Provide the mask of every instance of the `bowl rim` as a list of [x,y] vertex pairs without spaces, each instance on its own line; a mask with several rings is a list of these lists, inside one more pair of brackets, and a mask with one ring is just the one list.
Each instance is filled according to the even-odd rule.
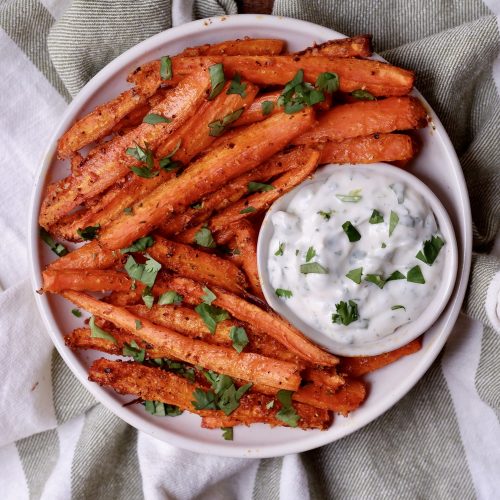
[[442,142],[449,160],[456,172],[456,181],[459,186],[462,202],[460,215],[464,222],[463,247],[460,252],[461,267],[453,294],[449,304],[450,308],[439,335],[421,355],[421,359],[412,376],[404,380],[384,399],[373,402],[370,413],[356,419],[356,424],[345,427],[332,433],[331,429],[320,433],[311,433],[307,438],[295,440],[291,439],[284,443],[261,446],[246,446],[235,442],[204,443],[194,438],[184,436],[147,421],[122,407],[120,402],[99,386],[88,381],[87,373],[78,363],[76,357],[65,345],[52,314],[47,298],[36,293],[41,286],[41,265],[38,216],[43,190],[47,180],[47,174],[54,157],[58,138],[76,117],[88,99],[113,75],[135,59],[148,52],[203,29],[217,29],[223,21],[236,29],[250,29],[263,26],[271,32],[276,22],[284,23],[287,31],[314,33],[317,39],[329,39],[342,38],[347,36],[333,30],[307,21],[267,15],[241,14],[197,20],[169,29],[149,38],[132,47],[112,61],[92,78],[69,105],[55,130],[39,163],[40,167],[34,183],[29,209],[28,250],[31,280],[38,309],[48,333],[58,352],[76,377],[97,400],[130,425],[172,445],[199,453],[230,457],[261,458],[280,456],[310,450],[330,443],[360,429],[380,416],[398,402],[420,379],[436,358],[444,345],[459,314],[466,290],[471,265],[472,245],[472,219],[468,192],[458,158],[444,127],[420,92],[414,91],[429,111],[435,126],[435,132]]
[[[266,212],[259,234],[257,248],[257,259],[259,276],[266,301],[276,312],[284,317],[314,342],[336,355],[352,357],[359,356],[371,356],[388,352],[403,346],[425,333],[440,316],[448,302],[454,287],[458,268],[458,254],[456,238],[449,214],[431,188],[409,171],[383,162],[367,164],[329,164],[322,166],[308,179],[276,200]],[[437,292],[423,313],[416,319],[399,327],[391,334],[365,344],[342,344],[329,337],[305,322],[290,309],[285,301],[279,299],[276,295],[266,272],[270,251],[269,244],[274,234],[274,230],[271,218],[275,212],[285,209],[297,193],[306,186],[323,181],[335,173],[351,170],[366,172],[375,177],[383,177],[404,182],[427,202],[435,216],[441,233],[446,241],[446,260],[442,273],[444,277]]]

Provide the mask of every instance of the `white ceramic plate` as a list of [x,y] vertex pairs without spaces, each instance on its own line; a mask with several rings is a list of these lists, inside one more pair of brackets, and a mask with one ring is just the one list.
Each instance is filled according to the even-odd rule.
[[[465,292],[470,268],[472,233],[469,199],[460,165],[446,132],[431,109],[427,104],[433,124],[420,132],[423,147],[411,170],[431,188],[443,203],[453,223],[459,250],[459,268],[456,285],[447,307],[433,326],[426,333],[422,350],[367,377],[371,387],[369,397],[361,407],[347,418],[336,417],[333,425],[328,431],[304,431],[297,429],[278,428],[272,429],[264,424],[236,428],[234,441],[224,441],[219,430],[201,429],[199,416],[185,413],[181,416],[173,418],[154,417],[145,412],[142,404],[123,407],[123,403],[131,399],[87,381],[87,370],[92,361],[102,355],[90,351],[75,353],[64,346],[63,335],[82,323],[71,315],[71,304],[58,297],[36,294],[37,304],[52,341],[71,370],[91,393],[109,409],[133,426],[173,445],[201,453],[238,457],[270,457],[305,451],[334,441],[359,429],[381,415],[409,391],[427,370],[442,348],[458,316]],[[30,246],[31,271],[34,290],[41,288],[41,269],[56,256],[38,239],[38,212],[46,183],[69,174],[69,166],[55,159],[56,140],[75,120],[127,88],[126,75],[142,63],[166,54],[176,54],[186,47],[244,37],[279,38],[287,41],[289,50],[300,50],[312,44],[343,37],[340,33],[306,22],[286,18],[258,15],[240,15],[196,21],[161,33],[132,48],[113,61],[94,77],[71,103],[54,134],[41,163],[31,203]]]
[[[265,215],[259,235],[257,250],[258,269],[264,295],[269,305],[277,312],[288,320],[314,342],[335,354],[342,356],[370,356],[392,351],[412,341],[426,331],[440,315],[448,302],[455,284],[458,264],[458,253],[452,223],[446,211],[436,195],[421,181],[417,177],[405,170],[385,163],[376,163],[368,165],[326,165],[317,170],[313,176],[274,202]],[[334,172],[339,175],[348,175],[353,168],[371,175],[380,176],[395,182],[401,182],[412,189],[426,200],[435,216],[439,229],[446,243],[440,254],[444,262],[442,276],[434,296],[418,319],[402,325],[391,334],[372,341],[351,344],[340,342],[333,337],[312,327],[291,309],[286,301],[276,296],[275,290],[270,281],[267,272],[270,250],[269,246],[274,233],[272,218],[273,214],[286,209],[299,190],[309,184],[324,183]]]

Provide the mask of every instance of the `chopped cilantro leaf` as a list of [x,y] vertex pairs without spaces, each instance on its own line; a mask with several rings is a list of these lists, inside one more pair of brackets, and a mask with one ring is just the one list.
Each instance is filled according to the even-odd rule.
[[271,101],[265,101],[261,103],[262,114],[264,115],[268,115],[273,111],[274,107],[274,103]]
[[256,212],[256,210],[253,206],[249,206],[239,211],[240,214],[244,214]]
[[141,349],[138,345],[135,340],[132,340],[130,344],[124,343],[122,351],[122,356],[129,356],[133,358],[136,362],[143,363],[145,358],[145,349]]
[[406,310],[405,306],[401,305],[395,305],[391,307],[391,310],[395,310],[402,309],[406,311]]
[[133,210],[132,207],[127,207],[123,209],[123,212],[127,215],[131,215],[133,214]]
[[384,220],[383,216],[378,210],[374,209],[370,217],[369,222],[371,224],[378,224],[383,222]]
[[75,308],[71,310],[71,313],[76,317],[80,318],[82,315],[81,311],[79,309]]
[[54,253],[60,257],[64,256],[64,255],[68,254],[68,250],[62,244],[55,241],[51,236],[44,228],[40,228],[39,234],[41,239],[47,244]]
[[291,427],[297,427],[300,417],[295,410],[292,405],[292,396],[293,392],[286,390],[281,390],[277,392],[277,397],[281,405],[281,409],[276,413],[276,418],[283,422]]
[[389,236],[391,236],[399,222],[399,217],[397,213],[393,211],[392,210],[390,214],[389,229]]
[[366,90],[359,89],[351,92],[352,96],[359,100],[376,100],[375,96]]
[[192,403],[194,408],[198,410],[217,410],[216,401],[216,397],[213,391],[205,391],[197,387],[193,393],[193,397],[196,399]]
[[354,283],[359,284],[361,283],[361,279],[363,267],[360,268],[358,268],[350,270],[345,276],[353,281]]
[[204,293],[205,294],[201,297],[203,302],[207,304],[211,305],[213,301],[217,298],[215,294],[208,288],[205,285],[202,289]]
[[216,330],[217,323],[221,322],[229,318],[229,313],[223,309],[206,303],[201,303],[195,307],[195,310],[203,320],[208,329],[213,336]]
[[222,427],[221,430],[223,431],[222,436],[224,440],[230,440],[232,441],[234,436],[233,429],[233,427]]
[[160,123],[171,123],[172,120],[169,119],[161,115],[153,113],[150,113],[143,118],[143,123],[151,124],[152,125]]
[[326,220],[328,221],[331,218],[333,211],[318,211],[320,212],[316,212]]
[[249,182],[247,188],[248,186],[248,191],[249,193],[260,192],[265,192],[270,191],[275,189],[274,185],[257,182]]
[[209,135],[215,137],[220,136],[225,130],[228,125],[235,121],[240,117],[244,110],[245,109],[241,108],[225,116],[220,120],[216,120],[208,124],[209,129]]
[[316,255],[316,251],[315,250],[312,246],[308,248],[306,255],[306,262],[308,262],[312,260]]
[[88,226],[82,229],[77,229],[77,232],[83,240],[92,240],[96,238],[98,234],[100,228],[100,224],[96,224],[95,226]]
[[182,163],[179,161],[173,161],[172,158],[179,149],[181,145],[182,140],[180,138],[173,150],[166,156],[159,160],[159,167],[167,171],[172,171],[181,167]]
[[160,295],[159,299],[158,300],[158,305],[165,305],[174,304],[178,305],[178,304],[182,303],[183,297],[174,291],[170,290],[169,290]]
[[215,248],[216,244],[214,239],[212,233],[208,227],[203,227],[197,231],[194,237],[194,241],[199,245],[208,248]]
[[316,262],[309,262],[311,263],[302,264],[300,267],[300,272],[303,274],[328,274],[328,269],[323,267],[322,265]]
[[131,279],[140,281],[147,286],[153,287],[156,277],[158,273],[161,268],[161,264],[149,256],[145,263],[146,264],[138,264],[130,254],[125,265],[125,269]]
[[285,247],[285,243],[280,242],[279,245],[278,250],[273,254],[276,256],[283,256]]
[[316,87],[320,90],[331,94],[335,92],[339,89],[339,78],[337,74],[328,72],[323,72],[318,75],[316,82]]
[[342,226],[342,227],[350,242],[355,242],[360,240],[361,239],[361,235],[360,234],[350,221],[346,221]]
[[168,80],[172,79],[173,74],[172,71],[172,62],[169,56],[163,56],[160,60],[160,76],[162,80]]
[[143,252],[154,244],[154,239],[150,236],[146,236],[134,241],[131,246],[120,250],[120,253],[124,254],[128,253],[137,252]]
[[150,400],[144,402],[145,410],[149,413],[154,416],[170,416],[174,417],[183,414],[182,410],[178,407],[174,405],[170,405],[159,401],[148,401]]
[[348,302],[342,301],[335,305],[336,309],[336,313],[332,314],[332,322],[346,326],[355,321],[359,318],[358,312],[358,308],[356,302],[349,300]]
[[136,330],[140,330],[142,327],[143,326],[141,321],[136,319],[135,322],[135,328]]
[[423,245],[423,249],[417,253],[416,258],[429,265],[430,266],[434,263],[441,249],[445,243],[439,236],[432,236],[430,240],[424,241]]
[[231,82],[229,89],[227,90],[227,94],[235,94],[240,95],[243,99],[247,95],[245,91],[247,86],[247,84],[245,83],[241,83],[241,77],[239,74],[235,74]]
[[417,265],[408,271],[407,276],[407,281],[410,282],[420,284],[425,284],[425,280],[421,271],[420,267]]
[[376,274],[366,274],[364,278],[365,281],[372,283],[379,287],[381,289],[383,288],[386,282],[387,281],[383,279],[382,275]]
[[233,341],[232,345],[235,350],[239,353],[241,353],[249,341],[245,330],[243,327],[239,327],[233,326],[230,331],[229,336],[232,341]]
[[279,288],[275,290],[275,292],[278,297],[285,298],[290,298],[293,296],[293,292],[289,290]]
[[218,63],[209,67],[209,72],[211,83],[211,90],[207,100],[213,100],[223,89],[225,82],[225,78],[224,71],[222,63]]
[[89,324],[91,332],[91,337],[94,338],[101,338],[107,340],[116,344],[117,342],[115,338],[112,335],[105,331],[95,324],[95,319],[93,315],[90,319]]

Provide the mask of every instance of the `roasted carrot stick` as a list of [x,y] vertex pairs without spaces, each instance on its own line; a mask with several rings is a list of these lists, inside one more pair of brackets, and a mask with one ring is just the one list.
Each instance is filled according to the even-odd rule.
[[233,127],[251,124],[263,120],[269,116],[283,111],[282,107],[277,106],[277,101],[282,91],[275,91],[267,93],[258,96],[244,112],[239,119],[232,124]]
[[356,377],[361,376],[381,368],[396,361],[404,356],[412,354],[420,350],[422,345],[422,338],[418,338],[404,346],[400,348],[390,352],[375,356],[360,357],[346,358],[342,358],[338,369],[340,373],[345,373]]
[[47,269],[55,270],[66,269],[106,269],[120,262],[122,256],[119,251],[101,249],[95,240],[67,254],[51,263]]
[[132,216],[122,215],[108,226],[100,237],[100,244],[105,248],[111,249],[122,248],[153,230],[171,213],[175,210],[181,211],[207,194],[214,191],[227,182],[250,170],[280,150],[295,137],[309,128],[314,122],[313,112],[309,109],[292,115],[275,115],[264,121],[247,127],[234,139],[234,148],[219,147],[211,151],[194,163],[178,177],[163,184],[134,206]]
[[119,272],[88,269],[66,269],[60,270],[48,269],[43,272],[43,291],[55,293],[64,290],[74,290],[95,292],[112,290],[125,292],[129,290],[132,284],[131,280],[126,274]]
[[[104,359],[99,359],[94,362],[89,371],[89,379],[104,386],[110,387],[122,394],[132,394],[144,400],[154,400],[177,406],[182,409],[207,417],[222,418],[226,416],[219,410],[197,410],[191,402],[195,399],[194,393],[197,388],[204,390],[206,389],[190,382],[187,379],[167,371],[149,367],[136,363],[126,363]],[[257,422],[266,422],[276,426],[285,424],[275,417],[280,408],[280,403],[271,397],[254,393],[247,393],[239,400],[239,405],[228,418],[234,419],[239,424],[247,424]],[[327,428],[331,421],[331,417],[327,411],[314,409],[296,402],[294,407],[299,416],[298,426],[304,428]]]
[[184,244],[167,240],[159,236],[155,236],[155,245],[148,249],[149,254],[166,268],[184,276],[204,282],[210,285],[217,285],[235,293],[241,293],[247,286],[247,281],[244,274],[232,263],[215,255],[207,253]]
[[302,51],[297,53],[297,55],[308,55],[310,56],[319,55],[331,57],[370,57],[372,54],[372,35],[360,35],[355,37],[332,40],[310,47]]
[[174,89],[169,92],[166,97],[152,112],[171,121],[153,125],[145,123],[121,137],[117,137],[102,147],[100,151],[88,158],[80,168],[80,175],[63,179],[50,186],[43,201],[40,213],[40,224],[46,228],[54,224],[64,215],[84,201],[98,194],[128,173],[130,167],[141,164],[134,156],[127,154],[127,149],[138,145],[154,150],[189,118],[193,115],[198,106],[205,99],[205,92],[209,86],[209,79],[206,69],[199,69],[196,73],[185,79]]
[[307,144],[330,141],[341,141],[352,137],[365,136],[377,133],[388,133],[398,130],[414,129],[426,126],[427,122],[427,114],[425,109],[418,99],[414,97],[392,97],[377,101],[361,101],[354,103],[337,106],[323,115],[319,120],[318,125],[298,138],[294,142],[298,144]]
[[183,361],[235,377],[250,381],[283,389],[296,390],[300,382],[300,378],[297,367],[293,364],[275,360],[258,355],[243,352],[239,354],[232,348],[217,346],[198,340],[188,338],[168,328],[156,325],[151,322],[132,313],[126,309],[107,304],[81,292],[65,291],[61,295],[94,315],[105,319],[148,342],[162,349],[171,356]]
[[210,55],[278,55],[283,52],[286,43],[282,40],[274,39],[264,39],[246,38],[244,39],[230,40],[214,44],[207,44],[186,49],[179,55],[188,57]]
[[[216,297],[213,303],[226,310],[234,317],[251,325],[253,329],[276,339],[298,356],[312,363],[320,365],[334,365],[338,364],[338,358],[322,350],[311,342],[299,331],[279,316],[271,312],[267,312],[235,295],[217,287],[212,287]],[[185,278],[174,277],[167,281],[169,287],[184,296],[186,300],[193,304],[201,303],[204,293],[202,287],[199,283]]]
[[332,141],[325,143],[321,153],[320,163],[362,163],[387,162],[406,160],[413,158],[415,151],[413,142],[410,136],[402,134],[375,134],[370,136],[356,137],[337,142]]

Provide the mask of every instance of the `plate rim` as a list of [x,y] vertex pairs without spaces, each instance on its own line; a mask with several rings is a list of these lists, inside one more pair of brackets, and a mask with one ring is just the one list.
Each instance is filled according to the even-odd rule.
[[327,430],[296,441],[290,440],[284,444],[271,444],[264,446],[246,446],[235,442],[218,444],[203,442],[195,438],[185,436],[140,418],[131,411],[124,411],[122,405],[100,386],[89,381],[86,372],[82,373],[74,358],[74,354],[61,342],[62,336],[49,316],[52,312],[47,297],[35,292],[41,287],[41,272],[43,268],[40,257],[40,244],[38,236],[38,219],[39,207],[49,168],[53,160],[58,138],[67,128],[87,101],[112,75],[143,54],[199,29],[216,29],[223,22],[248,29],[247,23],[259,23],[270,28],[277,22],[288,23],[287,30],[291,32],[308,28],[320,38],[341,38],[346,36],[334,30],[306,21],[278,16],[246,14],[240,14],[196,20],[161,32],[143,41],[124,52],[99,71],[82,89],[68,106],[55,129],[41,158],[32,191],[29,210],[28,241],[28,253],[31,281],[38,310],[48,334],[59,353],[74,375],[97,400],[130,425],[156,438],[175,446],[199,453],[229,457],[252,458],[263,458],[279,456],[306,451],[331,443],[360,429],[380,416],[399,402],[422,377],[439,354],[450,334],[459,314],[466,290],[471,266],[472,246],[472,219],[469,196],[462,169],[448,134],[429,104],[418,91],[415,92],[429,111],[435,126],[433,133],[437,134],[442,142],[450,163],[454,166],[461,197],[461,215],[464,219],[463,249],[459,249],[459,271],[453,293],[448,304],[450,311],[435,340],[423,354],[411,377],[406,378],[392,393],[392,397],[373,403],[370,414],[356,420],[356,425],[344,428],[334,436]]

